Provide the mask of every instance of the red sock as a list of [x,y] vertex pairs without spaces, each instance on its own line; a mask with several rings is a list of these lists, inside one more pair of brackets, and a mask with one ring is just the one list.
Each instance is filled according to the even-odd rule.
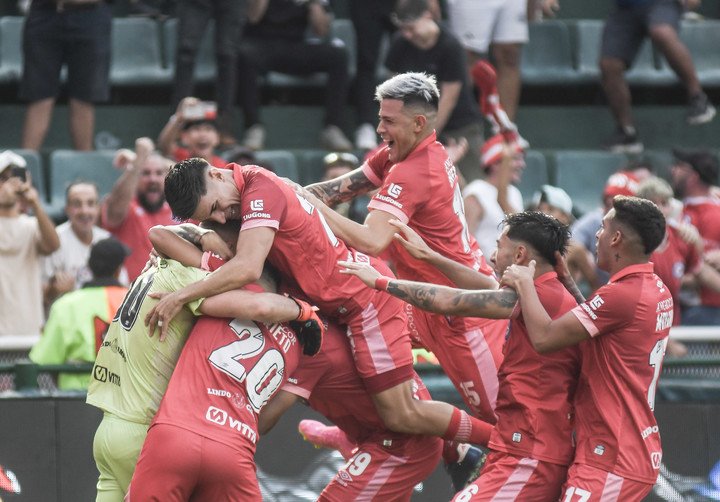
[[470,416],[465,412],[457,408],[454,408],[448,428],[442,438],[447,440],[461,442],[467,442],[483,446],[487,446],[493,426],[476,418]]

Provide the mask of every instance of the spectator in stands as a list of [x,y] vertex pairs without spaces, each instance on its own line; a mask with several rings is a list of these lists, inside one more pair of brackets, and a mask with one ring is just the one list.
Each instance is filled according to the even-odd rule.
[[448,14],[451,30],[459,38],[467,53],[468,69],[478,60],[488,56],[491,48],[494,65],[497,69],[500,102],[511,120],[514,120],[518,106],[521,88],[520,67],[522,45],[528,41],[528,33],[527,14],[528,4],[527,0],[486,0],[482,1],[466,0],[454,0],[448,3]]
[[134,280],[144,267],[152,247],[147,235],[148,230],[155,225],[171,225],[175,223],[171,210],[164,197],[164,179],[172,162],[153,151],[153,141],[147,138],[136,139],[135,152],[124,149],[117,152],[113,164],[123,171],[107,198],[103,201],[101,209],[101,225],[132,250],[127,260],[126,266],[130,282]]
[[[89,181],[79,180],[70,184],[66,190],[66,198],[65,213],[69,220],[55,228],[60,241],[60,249],[43,259],[43,289],[46,309],[60,296],[76,289],[93,277],[87,263],[91,245],[110,236],[109,232],[97,226],[99,211],[99,197],[97,185]],[[123,268],[122,280],[127,284],[127,274]]]
[[618,129],[604,146],[614,152],[636,153],[643,150],[643,144],[639,141],[631,109],[631,93],[623,74],[631,65],[638,52],[645,37],[649,36],[655,46],[663,55],[686,88],[689,103],[686,119],[691,126],[711,121],[716,112],[700,85],[691,55],[677,34],[684,8],[695,8],[701,0],[676,1],[672,0],[616,0],[616,7],[607,20],[604,28],[600,60],[600,68],[603,88]]
[[485,174],[485,179],[477,179],[468,184],[463,191],[465,213],[468,229],[477,241],[484,255],[488,257],[492,256],[497,246],[497,239],[501,229],[501,224],[507,215],[523,211],[523,196],[515,185],[520,180],[525,164],[523,151],[507,145],[502,134],[497,134],[484,143],[481,152],[481,164]]
[[[107,330],[127,291],[126,287],[121,285],[118,279],[125,259],[129,254],[129,249],[117,240],[112,237],[95,242],[91,249],[88,264],[92,274],[92,279],[82,285],[81,289],[69,293],[60,298],[53,304],[41,338],[31,351],[29,357],[35,364],[55,364],[85,362],[94,362]],[[58,388],[62,390],[75,389],[87,389],[90,381],[90,375],[85,373],[78,374],[60,373],[58,379]]]
[[[720,168],[717,157],[707,150],[681,150],[677,149],[672,151],[676,159],[671,171],[672,183],[676,194],[684,203],[683,217],[685,222],[690,223],[696,227],[702,238],[705,253],[720,250],[720,200],[711,196],[711,188],[718,183]],[[700,292],[700,305],[688,307],[683,313],[683,325],[720,325],[720,294],[701,285]]]
[[194,157],[203,158],[213,165],[220,167],[225,165],[225,160],[215,154],[215,150],[219,143],[218,124],[216,120],[217,114],[213,104],[201,101],[194,97],[186,97],[179,103],[175,114],[172,115],[158,137],[158,148],[165,157],[178,161]]
[[183,99],[193,95],[193,77],[197,52],[208,24],[212,19],[215,23],[215,32],[214,43],[217,73],[215,83],[215,98],[217,103],[219,138],[222,145],[235,143],[232,130],[233,120],[233,109],[237,84],[237,65],[238,49],[246,16],[247,0],[179,0],[177,4],[177,15],[178,19],[176,65],[172,103],[178,107]]
[[469,144],[468,153],[456,165],[468,181],[478,178],[481,174],[477,168],[480,163],[478,153],[482,143],[482,118],[472,94],[465,62],[465,54],[459,41],[453,34],[435,21],[428,0],[398,0],[393,13],[393,19],[399,31],[392,39],[384,65],[393,73],[414,72],[425,72],[435,76],[440,90],[440,99],[436,121],[436,131],[443,143],[450,139],[466,138]]
[[[4,154],[0,160],[0,242],[0,336],[9,335],[39,335],[43,322],[41,271],[41,256],[47,255],[59,249],[60,242],[53,223],[43,208],[38,192],[32,185],[29,173],[25,173],[26,180],[22,180],[22,173],[18,168],[18,162],[12,160],[18,156]],[[35,216],[30,216],[24,213],[25,206],[33,210]]]
[[[348,92],[348,52],[345,46],[327,38],[329,33],[331,18],[328,0],[248,0],[248,22],[243,35],[238,59],[240,104],[243,110],[246,130],[242,145],[255,150],[263,149],[265,141],[265,130],[260,120],[260,97],[258,87],[258,75],[270,71],[277,71],[294,75],[305,75],[314,72],[324,72],[328,75],[325,93],[325,126],[320,135],[322,146],[329,150],[347,151],[354,147],[339,127]],[[307,39],[308,28],[314,38]]]
[[[326,181],[337,178],[354,170],[360,166],[360,161],[356,156],[350,153],[342,152],[334,152],[326,155],[323,159],[325,171],[320,181]],[[366,195],[365,197],[359,197],[350,201],[337,204],[333,209],[340,214],[357,222],[363,222],[368,213],[367,206],[369,199]]]
[[[391,36],[396,30],[391,16],[395,2],[386,0],[349,0],[350,17],[355,30],[357,57],[355,85],[355,96],[360,125],[356,131],[355,140],[355,147],[360,150],[373,150],[378,144],[378,140],[374,125],[377,119],[378,107],[374,100],[377,78],[376,73],[381,56],[382,41],[385,36]],[[438,0],[429,0],[430,7],[436,20],[440,20],[440,11]]]
[[19,90],[20,98],[29,102],[26,112],[22,140],[22,148],[39,150],[45,139],[60,84],[61,67],[67,64],[68,72],[69,116],[69,128],[74,148],[78,150],[91,150],[93,146],[94,124],[94,103],[106,101],[109,95],[110,43],[112,22],[110,6],[102,0],[33,0],[23,31],[23,75]]
[[533,195],[533,209],[544,213],[554,217],[562,223],[569,226],[573,221],[572,206],[572,200],[565,190],[561,188],[546,184],[541,186],[539,190]]

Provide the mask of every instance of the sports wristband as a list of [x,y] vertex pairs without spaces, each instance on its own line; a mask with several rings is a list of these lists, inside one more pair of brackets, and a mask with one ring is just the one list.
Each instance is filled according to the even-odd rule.
[[377,290],[387,291],[389,282],[391,278],[385,276],[381,276],[375,280],[374,288]]

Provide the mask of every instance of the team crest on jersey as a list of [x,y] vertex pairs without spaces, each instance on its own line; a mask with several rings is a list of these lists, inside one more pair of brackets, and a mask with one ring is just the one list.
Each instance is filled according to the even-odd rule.
[[252,211],[263,211],[264,209],[264,201],[261,199],[255,199],[257,200],[252,200],[250,203],[250,207]]
[[659,452],[651,452],[651,462],[654,469],[660,469],[662,456],[662,452],[657,451]]
[[392,182],[388,188],[388,195],[396,199],[400,196],[402,189],[403,188],[399,185]]

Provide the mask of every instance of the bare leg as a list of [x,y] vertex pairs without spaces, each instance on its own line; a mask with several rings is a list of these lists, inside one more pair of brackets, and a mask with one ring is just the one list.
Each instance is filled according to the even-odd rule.
[[662,52],[671,67],[685,86],[689,97],[695,96],[701,93],[702,91],[691,55],[687,48],[680,39],[676,30],[671,25],[658,25],[650,28],[649,34],[656,47]]
[[629,87],[624,77],[624,72],[626,68],[625,64],[621,59],[604,57],[600,61],[600,68],[603,88],[607,97],[610,109],[618,125],[625,128],[633,126],[633,121],[631,109],[631,96]]
[[30,103],[26,110],[21,147],[24,149],[39,150],[43,143],[47,133],[53,109],[55,102],[55,98],[48,98]]
[[69,103],[69,115],[70,131],[74,148],[81,151],[88,151],[93,149],[93,144],[94,122],[95,117],[94,110],[94,105],[91,103],[70,98]]
[[500,101],[509,118],[514,121],[517,111],[521,90],[521,82],[520,67],[522,44],[517,43],[515,44],[493,44],[492,49],[493,56],[497,66],[497,71],[498,79],[497,84]]

